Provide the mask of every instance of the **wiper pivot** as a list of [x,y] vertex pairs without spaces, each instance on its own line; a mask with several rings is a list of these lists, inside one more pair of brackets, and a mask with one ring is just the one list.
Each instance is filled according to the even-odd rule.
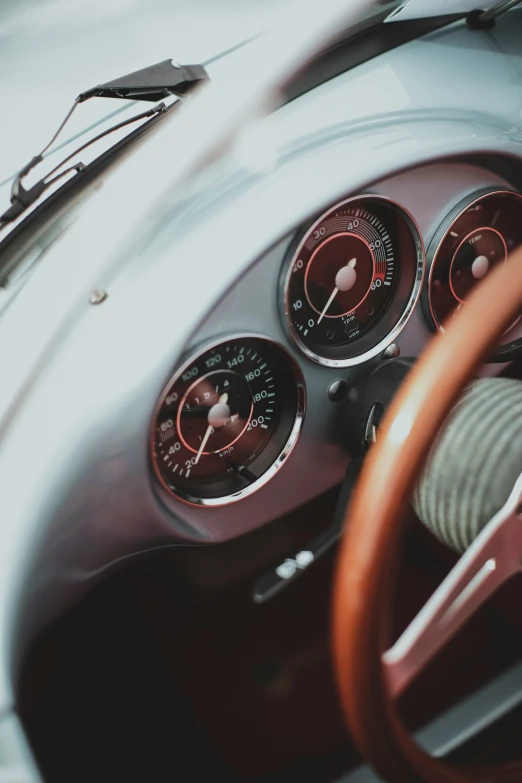
[[156,102],[172,95],[183,97],[199,82],[208,80],[208,75],[203,65],[181,65],[169,59],[108,82],[101,84],[82,93],[77,97],[78,104],[92,97],[104,97],[143,100]]
[[520,4],[522,0],[501,0],[485,10],[476,10],[471,12],[467,18],[468,25],[473,29],[492,29],[495,25],[495,20],[511,9]]

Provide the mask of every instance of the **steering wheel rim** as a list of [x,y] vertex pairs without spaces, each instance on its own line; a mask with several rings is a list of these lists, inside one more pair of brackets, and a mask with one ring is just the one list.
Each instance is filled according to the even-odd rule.
[[378,442],[370,449],[345,517],[345,529],[337,562],[333,600],[333,646],[335,670],[342,707],[350,730],[362,753],[383,778],[391,783],[464,783],[522,781],[522,761],[500,765],[457,767],[427,754],[409,737],[396,712],[381,660],[390,640],[388,624],[390,596],[393,592],[393,576],[399,553],[400,520],[437,432],[476,369],[522,307],[522,249],[512,254],[506,263],[493,271],[475,290],[464,308],[460,310],[444,333],[436,336],[406,379],[379,428]]

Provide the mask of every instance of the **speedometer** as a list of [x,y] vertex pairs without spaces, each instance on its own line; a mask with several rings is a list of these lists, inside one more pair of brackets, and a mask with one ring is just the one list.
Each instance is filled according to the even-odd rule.
[[152,459],[156,475],[165,489],[187,502],[204,505],[220,505],[237,500],[261,486],[279,469],[296,443],[304,412],[304,387],[300,372],[288,353],[274,341],[254,336],[243,336],[230,339],[208,347],[188,360],[169,383],[161,397],[155,414],[152,437]]
[[394,203],[380,196],[368,196],[344,201],[336,205],[299,233],[285,265],[283,289],[285,319],[292,337],[302,350],[314,361],[331,366],[346,366],[359,363],[375,355],[394,339],[409,318],[420,291],[424,267],[424,255],[420,235],[410,216]]

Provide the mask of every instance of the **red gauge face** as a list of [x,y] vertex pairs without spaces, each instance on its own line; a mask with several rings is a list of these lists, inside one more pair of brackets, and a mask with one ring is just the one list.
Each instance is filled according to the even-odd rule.
[[496,266],[507,260],[507,250],[505,241],[501,234],[493,228],[487,227],[479,227],[464,237],[454,253],[449,272],[449,283],[452,294],[460,303],[464,303],[476,282],[484,277]]
[[152,454],[155,472],[165,488],[182,499],[191,502],[211,505],[230,502],[246,494],[268,478],[280,464],[296,440],[303,412],[303,389],[297,370],[289,356],[281,347],[269,340],[253,337],[231,339],[212,347],[193,358],[174,378],[163,395],[155,417]]
[[360,307],[370,292],[375,276],[375,261],[373,253],[366,241],[354,233],[342,232],[327,239],[319,245],[310,258],[305,275],[305,291],[308,303],[320,318],[334,319],[345,316]]
[[200,456],[219,453],[230,448],[244,433],[251,421],[254,406],[251,392],[248,384],[244,377],[238,373],[228,370],[218,370],[209,373],[197,380],[187,389],[179,405],[176,422],[180,440],[187,449]]
[[344,201],[332,208],[303,233],[296,247],[292,248],[289,264],[285,271],[285,314],[292,337],[305,353],[317,362],[334,366],[355,364],[378,351],[380,344],[391,336],[415,301],[419,292],[424,262],[421,242],[415,227],[406,212],[378,195]]
[[437,233],[428,254],[431,265],[429,274],[428,305],[425,309],[436,328],[443,331],[444,325],[466,302],[475,286],[497,266],[505,262],[510,252],[522,243],[522,198],[518,193],[502,192],[492,192],[479,197],[458,207]]

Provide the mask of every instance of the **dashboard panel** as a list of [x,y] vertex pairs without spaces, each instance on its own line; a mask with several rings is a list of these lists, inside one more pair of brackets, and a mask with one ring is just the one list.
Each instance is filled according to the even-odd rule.
[[[154,131],[78,207],[74,220],[49,225],[52,244],[2,312],[0,348],[1,491],[8,524],[4,525],[1,611],[3,629],[14,604],[19,608],[13,659],[21,660],[30,638],[113,569],[155,548],[188,544],[216,544],[248,533],[299,507],[341,481],[349,458],[340,424],[350,404],[328,393],[341,378],[349,388],[383,361],[383,351],[357,365],[336,368],[318,364],[303,353],[289,333],[279,287],[296,237],[336,203],[364,194],[389,199],[411,214],[429,254],[434,236],[454,209],[484,190],[522,190],[521,76],[520,61],[522,14],[514,9],[487,32],[456,25],[399,47],[342,74],[258,121],[253,116],[254,144],[244,145],[241,157],[212,138],[213,150],[185,181],[194,132],[228,128],[222,115],[247,89],[249,102],[260,95],[252,86],[275,62],[269,49],[262,67],[249,70],[239,51],[229,60],[225,93],[219,92],[208,126],[203,128],[196,107],[187,102],[177,118]],[[163,390],[185,364],[212,345],[246,334],[272,340],[284,349],[301,373],[308,398],[299,437],[287,459],[265,484],[231,504],[215,506],[194,505],[172,494],[155,476],[150,441],[155,409]],[[394,343],[403,356],[417,357],[434,333],[418,302]],[[38,443],[38,457],[31,461],[28,493],[27,443]],[[40,240],[28,232],[30,241],[19,250],[23,261]],[[483,365],[482,374],[498,374],[501,363]],[[92,291],[106,292],[97,305],[91,302]],[[284,536],[284,524],[273,533]]]
[[[307,412],[284,465],[276,460],[280,445],[273,451],[274,459],[262,482],[253,481],[256,497],[222,495],[212,502],[212,525],[233,524],[234,517],[266,518],[267,509],[295,507],[340,482],[349,458],[340,427],[342,406],[350,403],[328,392],[341,379],[347,392],[354,381],[383,361],[385,349],[393,342],[394,352],[411,357],[418,356],[432,336],[433,326],[419,300],[420,292],[425,300],[432,276],[425,275],[425,247],[439,246],[441,230],[447,235],[448,217],[462,209],[462,204],[476,203],[476,193],[509,194],[508,199],[519,199],[505,179],[481,167],[466,163],[448,162],[421,167],[369,185],[363,196],[350,196],[307,221],[265,254],[236,282],[202,322],[187,350],[187,354],[204,351],[207,344],[249,332],[277,343],[291,358],[306,391]],[[205,509],[186,506],[161,481],[156,489],[169,509],[190,521],[204,522]],[[500,367],[490,364],[484,366],[483,374],[494,374]],[[343,293],[339,272],[350,277]],[[510,334],[510,346],[517,339],[517,324]],[[242,500],[233,507],[215,508],[237,499]],[[202,426],[198,442],[200,446],[207,430]],[[313,340],[310,333],[327,324]],[[388,281],[389,294],[379,298]],[[368,321],[358,317],[362,307]],[[367,316],[370,310],[377,311],[374,318]],[[192,459],[198,456],[196,442]]]

